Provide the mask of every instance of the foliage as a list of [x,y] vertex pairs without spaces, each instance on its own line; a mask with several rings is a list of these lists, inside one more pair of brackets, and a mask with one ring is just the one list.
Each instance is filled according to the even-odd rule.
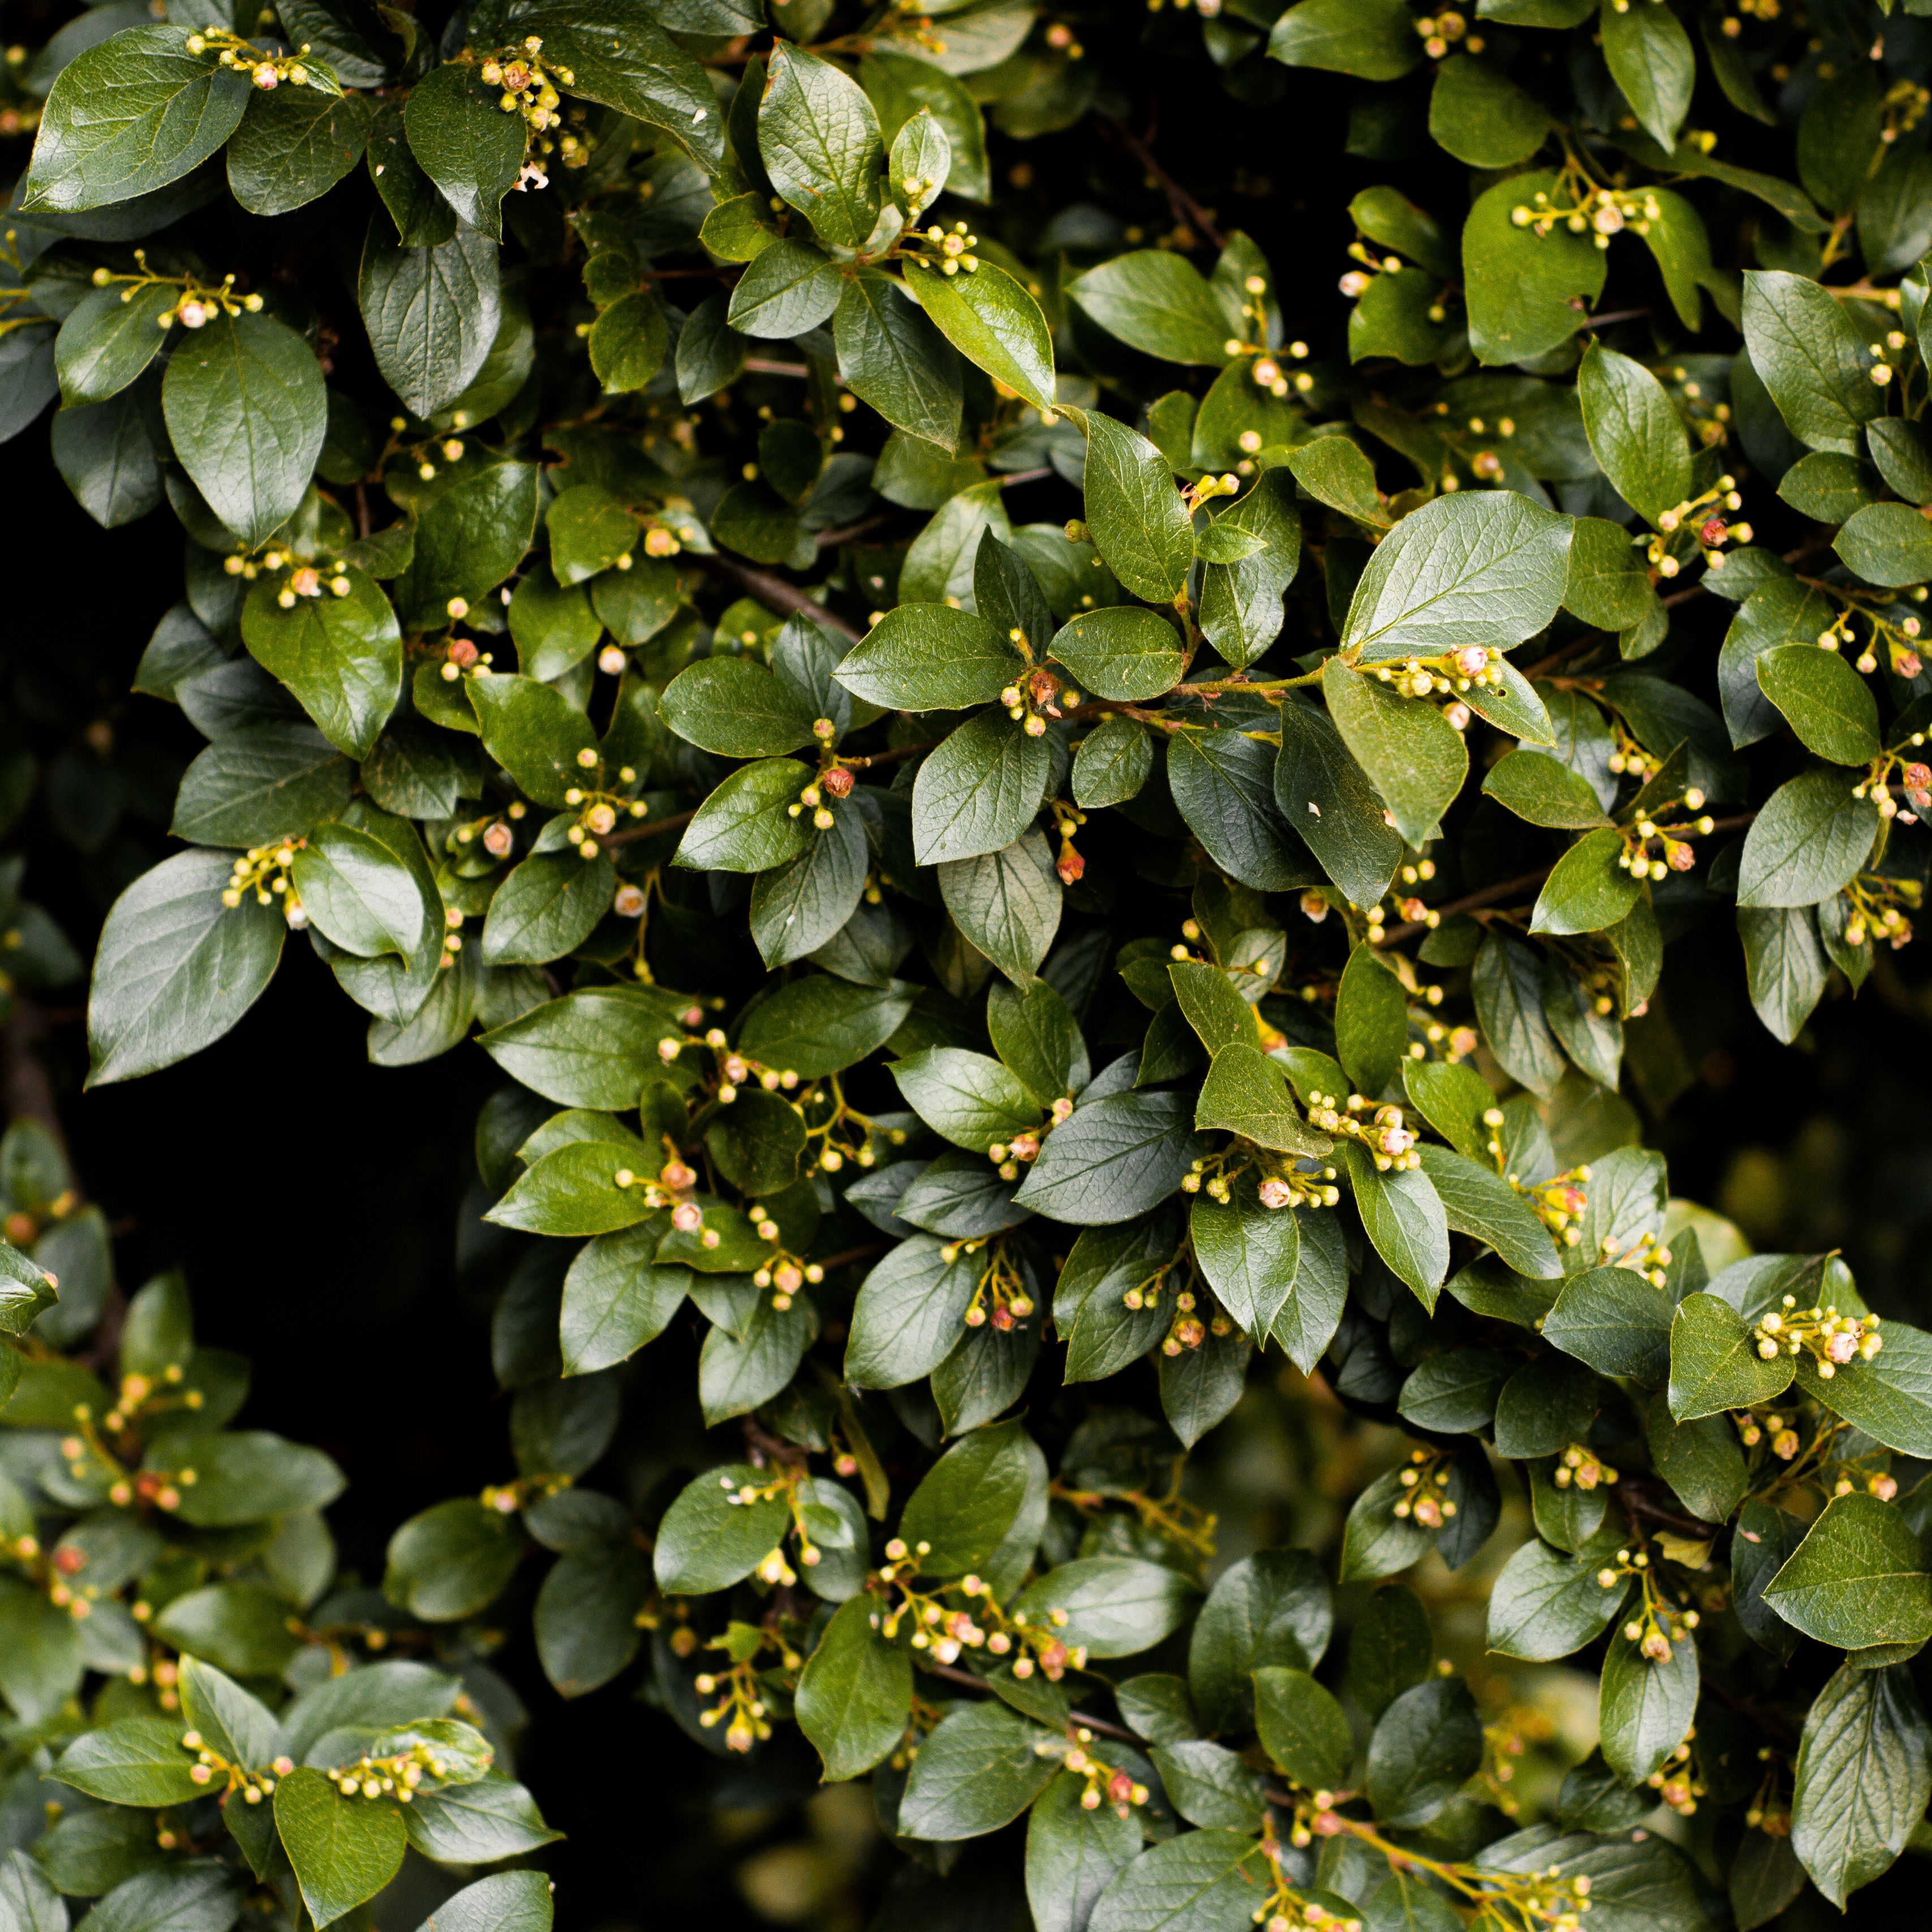
[[484,1912],[538,1932],[550,1922],[548,1880],[522,1868],[464,1884],[478,1869],[526,1857],[552,1838],[527,1791],[506,1773],[518,1700],[476,1654],[398,1616],[380,1594],[340,1576],[323,1510],[342,1491],[342,1473],[326,1454],[266,1430],[231,1427],[250,1392],[247,1360],[196,1341],[186,1284],[171,1273],[121,1299],[100,1210],[81,1202],[62,1147],[44,1125],[17,1118],[0,1139],[8,1234],[32,1248],[0,1247],[0,1690],[12,1713],[1,1763],[7,1836],[0,1883],[14,1924],[65,1924],[67,1898],[91,1901],[106,1924],[170,1924],[221,1932],[244,1916],[286,1928],[370,1924],[365,1904],[390,1884],[410,1850],[440,1870],[446,1915]]
[[[54,454],[82,506],[111,526],[169,505],[188,538],[184,585],[136,679],[207,737],[174,802],[181,850],[127,888],[101,932],[88,1014],[95,1082],[152,1072],[226,1034],[304,932],[395,1066],[479,1040],[505,1078],[476,1133],[486,1221],[516,1255],[494,1336],[517,1474],[412,1519],[390,1546],[386,1604],[459,1643],[524,1594],[544,1671],[571,1697],[624,1678],[649,1640],[648,1695],[704,1747],[758,1760],[797,1731],[938,1880],[1024,1814],[1026,1894],[1042,1928],[1504,1924],[1760,1924],[1810,1884],[1834,1904],[1886,1871],[1925,1814],[1932,1743],[1912,1664],[1932,1630],[1924,1499],[1892,1463],[1932,1457],[1932,1340],[1870,1311],[1837,1256],[1752,1253],[1637,1143],[1686,1084],[1666,943],[1734,920],[1750,1003],[1781,1042],[1908,939],[1924,870],[1927,536],[1928,36],[1915,14],[1856,4],[1684,18],[1665,0],[1485,0],[1474,19],[1360,0],[1228,5],[1102,50],[1010,0],[847,21],[818,1],[665,0],[486,1],[445,21],[290,0],[249,40],[208,9],[50,48],[20,83],[46,100],[16,205],[7,422],[58,398]],[[1220,226],[1121,118],[1164,61],[1210,67],[1245,100],[1348,84],[1348,149],[1403,176],[1354,195],[1346,316],[1308,298],[1304,260]],[[1411,1444],[1352,1501],[1337,1570],[1282,1548],[1221,1564],[1183,1465],[1251,1388],[1292,1372]],[[1522,1537],[1487,1589],[1489,1652],[1597,1674],[1600,1744],[1532,1820],[1506,1786],[1521,1732],[1451,1666],[1403,1572],[1474,1566],[1505,1515]],[[584,1486],[616,1436],[637,1355],[692,1331],[712,1465],[639,1506]],[[1121,146],[1169,208],[1162,233],[1040,184],[1013,142]],[[310,1877],[288,1846],[313,1916],[348,1908],[387,1849]],[[274,1795],[320,1836],[358,1808],[297,1772]],[[1429,207],[1397,164],[1427,127]]]

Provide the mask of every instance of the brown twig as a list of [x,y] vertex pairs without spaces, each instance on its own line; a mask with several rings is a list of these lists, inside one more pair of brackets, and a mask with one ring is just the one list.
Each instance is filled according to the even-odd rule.
[[[1442,920],[1480,910],[1543,884],[1558,861],[1550,865],[1471,893],[1434,909]],[[1387,928],[1378,940],[1370,942],[1384,946],[1402,942],[1431,929],[1424,921],[1412,921]],[[1757,815],[1755,810],[1714,820],[1711,835],[1748,826]]]
[[38,1048],[49,1032],[44,1013],[38,1004],[16,994],[14,1012],[0,1032],[0,1108],[8,1120],[33,1119],[52,1137],[64,1156],[68,1153],[65,1136],[54,1100],[52,1082]]
[[772,607],[791,614],[807,616],[853,642],[858,642],[862,634],[854,626],[802,590],[772,573],[722,553],[707,554],[686,552],[691,561],[701,568],[729,578],[745,591]]
[[628,827],[607,836],[602,842],[608,846],[614,846],[635,842],[681,827],[694,817],[694,808],[661,819]]
[[1226,248],[1226,238],[1207,210],[1172,176],[1156,158],[1150,145],[1154,130],[1148,140],[1141,139],[1118,120],[1102,115],[1100,124],[1121,147],[1140,163],[1164,194],[1177,223],[1195,229],[1218,250]]

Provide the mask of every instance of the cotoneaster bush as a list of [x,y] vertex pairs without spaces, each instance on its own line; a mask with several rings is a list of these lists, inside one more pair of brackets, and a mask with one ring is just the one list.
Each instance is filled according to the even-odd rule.
[[340,1576],[323,1510],[343,1490],[342,1472],[326,1454],[264,1430],[232,1426],[250,1393],[247,1360],[196,1342],[186,1285],[171,1273],[121,1298],[104,1218],[82,1201],[58,1139],[38,1120],[16,1118],[0,1139],[6,1233],[0,1255],[0,1688],[10,1714],[0,1743],[0,1923],[37,1932],[68,1925],[70,1900],[98,1926],[221,1932],[239,1921],[280,1928],[371,1924],[364,1903],[390,1885],[411,1849],[429,1863],[406,1888],[446,1930],[544,1932],[551,1921],[549,1881],[539,1869],[482,1873],[554,1840],[528,1791],[506,1774],[518,1700],[472,1648],[400,1616],[380,1594]]
[[[476,1126],[484,1243],[509,1267],[494,1337],[516,1474],[412,1520],[390,1547],[386,1601],[452,1636],[529,1607],[543,1669],[569,1696],[627,1678],[715,1754],[871,1782],[909,1900],[1024,1897],[1041,1932],[1416,1926],[1748,1928],[1879,1878],[1922,1824],[1932,1754],[1916,1660],[1932,1626],[1917,1459],[1932,1457],[1932,1340],[1868,1310],[1838,1256],[1750,1253],[1638,1144],[1690,1081],[1666,948],[1734,922],[1750,1004],[1783,1042],[1906,943],[1925,866],[1928,298],[1932,32],[1910,6],[1488,0],[1474,16],[1369,0],[1052,16],[1019,0],[871,13],[810,1],[618,0],[425,13],[302,0],[242,17],[196,0],[163,20],[104,7],[10,67],[34,152],[13,200],[8,422],[52,399],[54,458],[85,507],[111,526],[168,507],[184,532],[184,581],[136,680],[206,736],[174,805],[180,850],[128,888],[100,934],[88,1015],[96,1082],[176,1063],[236,1024],[297,934],[368,1015],[370,1059],[406,1065],[478,1038],[507,1080]],[[1229,1549],[1184,1466],[1247,1395],[1370,1476],[1322,1549]],[[1560,1658],[1598,1679],[1598,1747],[1558,1781],[1521,1697]],[[685,1481],[585,1484],[618,1436],[670,1450],[664,1358],[716,1432]],[[1448,1569],[1486,1598],[1484,1630],[1441,1658],[1429,1608]],[[1298,118],[1384,179],[1319,200]],[[1144,136],[1168,92],[1202,110]]]

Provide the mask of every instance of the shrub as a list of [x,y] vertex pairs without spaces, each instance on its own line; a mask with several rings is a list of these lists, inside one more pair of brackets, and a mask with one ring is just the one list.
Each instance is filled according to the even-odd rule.
[[[1924,870],[1927,446],[1925,33],[1864,5],[1700,16],[1702,55],[1666,0],[1486,0],[1474,18],[1360,0],[1048,22],[1012,1],[861,20],[816,0],[683,0],[482,4],[442,20],[288,0],[252,40],[214,14],[52,44],[21,82],[52,80],[16,206],[13,419],[59,392],[55,459],[104,524],[170,506],[188,536],[184,583],[136,680],[207,736],[175,802],[180,851],[128,888],[101,932],[88,1016],[96,1082],[170,1065],[233,1028],[304,932],[395,1066],[479,1039],[506,1079],[477,1126],[482,1202],[512,1264],[494,1333],[517,1476],[412,1519],[390,1546],[387,1600],[433,1625],[530,1609],[543,1669],[571,1696],[622,1677],[650,1633],[649,1694],[701,1744],[784,1775],[800,1732],[831,1780],[866,1774],[919,1896],[1003,1879],[1024,1813],[1025,1893],[1042,1932],[1327,1924],[1693,1926],[1766,1922],[1811,1883],[1834,1904],[1886,1870],[1925,1813],[1932,1750],[1912,1660],[1932,1630],[1932,1576],[1892,1459],[1932,1456],[1932,1342],[1868,1310],[1837,1256],[1753,1255],[1638,1144],[1689,1082],[1679,1012],[1733,919],[1750,1004],[1781,1042],[1908,940]],[[1358,1486],[1335,1549],[1228,1547],[1186,1461],[1243,1401],[1311,1428]],[[1271,208],[1284,112],[1334,129],[1364,167],[1340,308],[1304,284],[1337,207]],[[667,1354],[716,1436],[683,1484],[584,1489]],[[1598,1678],[1599,1747],[1556,1782],[1514,1670],[1480,1654]],[[1220,87],[1273,130],[1182,160],[1134,132],[1156,92],[1228,116]],[[1444,1565],[1486,1598],[1486,1630],[1445,1654],[1410,1572],[1441,1597]],[[1244,168],[1257,239],[1181,179]],[[654,1393],[627,1435],[660,1469],[682,1445]]]
[[460,1885],[476,1869],[529,1854],[553,1838],[526,1789],[494,1768],[516,1701],[487,1666],[336,1573],[335,1549],[322,1513],[343,1490],[342,1472],[325,1453],[263,1430],[231,1427],[250,1392],[247,1360],[196,1342],[186,1286],[177,1273],[158,1276],[123,1302],[100,1211],[82,1202],[62,1146],[46,1126],[22,1118],[0,1139],[8,1242],[0,1255],[0,1689],[13,1714],[0,1762],[8,1822],[0,1888],[10,1924],[65,1925],[64,1898],[98,1901],[104,1924],[227,1927],[247,1911],[286,1926],[338,1921],[388,1884],[410,1848],[446,1870],[440,1926],[549,1925],[549,1884],[541,1871],[518,1869]]

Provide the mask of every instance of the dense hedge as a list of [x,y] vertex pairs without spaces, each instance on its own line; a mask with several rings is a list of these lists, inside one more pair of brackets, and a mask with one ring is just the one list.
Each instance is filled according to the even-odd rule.
[[[1838,1254],[1753,1254],[1730,1222],[1671,1195],[1654,1138],[1694,1073],[1670,948],[1735,926],[1743,993],[1778,1042],[1892,967],[1921,899],[1932,774],[1920,612],[1932,573],[1925,253],[1932,244],[1932,32],[1910,6],[1485,0],[1473,16],[1361,0],[1040,16],[1025,0],[878,11],[757,0],[487,0],[444,18],[309,0],[242,20],[199,1],[86,14],[9,70],[36,141],[16,194],[0,416],[17,429],[56,394],[52,455],[82,506],[110,528],[168,507],[185,532],[184,581],[134,680],[206,738],[173,800],[177,850],[120,894],[99,937],[87,1022],[97,1084],[169,1066],[236,1025],[298,934],[368,1016],[370,1060],[405,1066],[478,1040],[505,1079],[478,1120],[475,1245],[506,1274],[492,1336],[514,1477],[412,1517],[390,1544],[384,1600],[448,1643],[528,1615],[542,1670],[566,1697],[629,1682],[712,1754],[870,1780],[910,1900],[1023,1874],[1040,1932],[1411,1926],[1749,1928],[1880,1876],[1925,1816],[1932,1749],[1915,1660],[1932,1627],[1919,1460],[1932,1458],[1932,1340],[1869,1310]],[[1357,1490],[1327,1547],[1230,1546],[1196,1474],[1218,1424],[1274,1405],[1300,1418]],[[316,1788],[341,1849],[282,1904],[327,1924],[387,1881],[344,1820],[397,1851],[419,1816]],[[1598,1748],[1560,1764],[1522,1700],[1565,1658],[1598,1684]],[[716,1434],[674,1482],[664,1356]],[[1234,140],[1150,122],[1149,103],[1224,89]],[[57,927],[20,913],[23,984],[72,969]],[[1453,1570],[1487,1606],[1478,1644],[1431,1623]],[[1309,116],[1376,180],[1343,198]]]

